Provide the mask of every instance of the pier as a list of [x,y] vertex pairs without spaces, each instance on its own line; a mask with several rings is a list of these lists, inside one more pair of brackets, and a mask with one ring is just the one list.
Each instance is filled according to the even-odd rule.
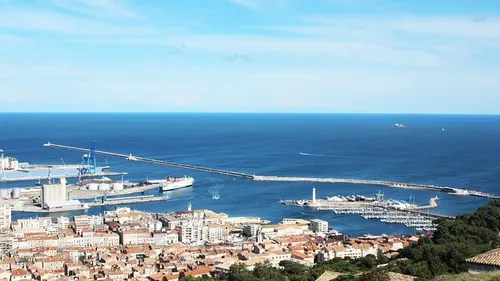
[[127,173],[119,172],[98,172],[100,173],[86,174],[66,174],[62,175],[42,176],[29,176],[31,175],[20,177],[0,178],[0,182],[14,182],[33,181],[52,180],[50,179],[59,177],[72,178],[88,178],[103,177],[114,176],[127,175]]
[[[95,154],[107,156],[120,158],[132,161],[148,163],[179,168],[211,173],[216,174],[249,179],[253,179],[253,176],[248,174],[237,172],[210,168],[186,164],[177,163],[168,161],[145,158],[136,156],[116,153],[109,152],[97,150],[95,150]],[[87,149],[57,144],[53,144],[49,142],[49,143],[44,144],[44,147],[49,147],[58,148],[75,151],[86,153],[90,150]]]
[[147,195],[143,196],[124,197],[112,198],[107,198],[106,200],[102,201],[96,201],[88,203],[90,207],[106,206],[111,205],[129,204],[138,203],[152,202],[165,201],[169,199],[168,196],[162,196]]
[[[443,186],[412,183],[396,182],[377,180],[368,180],[341,178],[328,178],[306,177],[293,177],[273,176],[253,175],[240,172],[231,171],[178,163],[168,161],[145,158],[136,156],[97,150],[95,150],[95,154],[121,158],[127,160],[154,164],[173,167],[205,172],[222,175],[247,179],[257,181],[295,182],[313,182],[339,184],[359,184],[391,187],[413,189],[419,189],[432,190],[462,196],[475,196],[493,199],[500,199],[500,196],[473,190]],[[89,150],[87,149],[64,145],[56,144],[48,142],[42,146],[88,153]]]

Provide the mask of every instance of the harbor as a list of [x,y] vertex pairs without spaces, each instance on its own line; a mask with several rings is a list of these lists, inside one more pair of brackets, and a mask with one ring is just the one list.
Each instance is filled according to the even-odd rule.
[[[397,182],[378,180],[354,179],[340,178],[297,177],[270,176],[258,175],[253,175],[245,173],[211,168],[160,160],[141,157],[130,154],[123,154],[97,150],[94,150],[94,154],[102,155],[120,158],[131,161],[141,162],[186,169],[233,177],[234,178],[238,177],[255,181],[297,182],[312,182],[338,184],[358,184],[380,186],[409,189],[419,189],[437,191],[459,196],[473,196],[491,199],[500,199],[499,195],[487,193],[470,189],[426,184]],[[88,149],[64,145],[56,144],[49,142],[42,146],[47,147],[56,148],[87,153]]]
[[451,219],[455,217],[441,215],[429,212],[429,210],[437,207],[438,197],[434,197],[429,200],[429,205],[423,206],[418,206],[414,204],[390,199],[384,201],[383,193],[379,192],[375,198],[371,198],[359,195],[327,197],[323,199],[316,198],[316,188],[313,186],[311,199],[294,200],[281,200],[280,203],[289,206],[313,208],[319,211],[331,211],[336,214],[360,215],[363,219],[376,219],[385,223],[402,224],[407,227],[414,228],[418,231],[434,231],[436,228],[435,220],[440,218]]

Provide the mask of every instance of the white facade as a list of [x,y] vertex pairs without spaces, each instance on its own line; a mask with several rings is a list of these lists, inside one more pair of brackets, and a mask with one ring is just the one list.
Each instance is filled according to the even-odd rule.
[[256,236],[257,231],[261,229],[261,226],[258,224],[248,224],[244,226],[243,229],[244,234],[250,237]]
[[0,229],[7,229],[10,227],[11,221],[11,212],[12,210],[10,205],[8,204],[0,204]]
[[42,206],[46,205],[48,202],[52,203],[59,202],[63,202],[67,201],[66,190],[66,186],[65,182],[62,184],[46,184],[42,185],[42,189],[41,196]]
[[120,237],[117,233],[109,232],[95,232],[92,238],[92,245],[95,246],[101,246],[106,247],[119,245],[120,241]]
[[60,229],[65,229],[69,228],[69,225],[70,221],[68,217],[67,217],[62,216],[57,218],[57,224]]
[[162,222],[161,222],[157,220],[151,220],[153,221],[148,221],[147,224],[148,230],[151,232],[157,231],[161,231],[162,229]]
[[219,226],[208,226],[210,227],[205,227],[203,233],[203,237],[202,237],[204,241],[213,242],[218,242],[223,241],[224,237],[223,236],[223,229]]
[[14,230],[25,230],[36,229],[45,228],[52,224],[52,219],[49,217],[40,217],[38,218],[18,219]]
[[327,233],[328,231],[328,222],[323,220],[315,219],[314,219],[310,221],[310,229],[315,232],[318,233]]
[[120,233],[121,243],[121,244],[125,245],[136,244],[149,244],[153,243],[153,239],[150,232],[148,230],[144,229],[140,229],[138,230],[125,230]]
[[6,169],[10,169],[17,170],[19,167],[19,163],[17,159],[10,157],[6,157],[4,158],[0,158],[0,168]]
[[178,235],[179,239],[180,242],[188,244],[197,242],[202,240],[202,228],[204,228],[200,225],[192,224],[185,224],[180,226],[180,230]]
[[155,245],[167,245],[176,243],[179,241],[179,237],[178,233],[173,232],[154,232],[153,235],[153,240]]

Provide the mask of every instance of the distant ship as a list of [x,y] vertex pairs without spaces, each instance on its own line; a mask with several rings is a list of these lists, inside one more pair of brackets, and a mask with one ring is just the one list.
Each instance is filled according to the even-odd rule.
[[178,189],[192,186],[195,183],[194,178],[186,176],[182,178],[177,178],[167,177],[162,183],[161,181],[162,187],[162,191],[169,191]]
[[405,128],[405,125],[400,123],[396,123],[395,126],[396,127],[401,128]]

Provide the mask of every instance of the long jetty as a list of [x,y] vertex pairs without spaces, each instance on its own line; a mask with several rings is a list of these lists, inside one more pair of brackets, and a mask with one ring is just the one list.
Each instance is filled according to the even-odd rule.
[[[154,164],[173,167],[205,172],[223,175],[244,178],[249,179],[253,179],[253,176],[248,174],[237,172],[223,170],[210,168],[186,164],[177,163],[168,161],[152,159],[135,156],[131,154],[128,155],[124,154],[114,153],[105,151],[95,150],[95,154],[125,159],[127,160]],[[90,150],[87,149],[70,146],[55,144],[49,142],[43,145],[46,147],[58,148],[75,151],[86,153]]]
[[[128,160],[186,169],[222,175],[247,179],[257,181],[302,182],[308,182],[331,183],[336,184],[340,183],[347,184],[358,184],[382,186],[401,188],[433,190],[458,195],[471,196],[475,196],[493,199],[500,199],[500,196],[473,190],[443,186],[412,183],[396,182],[377,180],[367,180],[340,178],[328,178],[306,177],[293,177],[273,176],[253,175],[240,172],[230,171],[173,162],[153,159],[136,156],[116,153],[98,150],[94,154],[120,158]],[[88,149],[64,145],[56,144],[48,142],[42,146],[88,153]]]

